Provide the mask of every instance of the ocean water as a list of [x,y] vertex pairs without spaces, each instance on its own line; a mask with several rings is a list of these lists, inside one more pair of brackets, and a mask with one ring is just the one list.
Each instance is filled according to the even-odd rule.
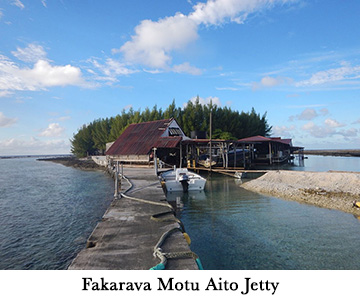
[[[297,157],[294,161],[294,164],[290,165],[275,165],[266,168],[277,169],[286,169],[302,171],[313,171],[318,172],[335,171],[339,171],[360,172],[360,157],[350,157],[330,156],[308,155],[303,161],[299,161]],[[262,166],[258,166],[258,168],[265,168]]]
[[[360,262],[357,258],[360,254],[360,220],[351,214],[266,196],[243,189],[239,180],[228,177],[212,175],[208,179],[204,193],[183,195],[178,195],[178,203],[180,207],[178,213],[186,229],[192,240],[191,249],[198,254],[205,269],[220,270],[324,270],[360,270]],[[295,165],[287,168],[300,170],[317,171],[339,170],[346,171],[360,171],[360,158],[309,156],[304,166]]]
[[[174,201],[178,200],[178,213],[192,240],[191,249],[199,255],[205,269],[251,269],[255,270],[276,269],[360,269],[360,262],[357,258],[360,253],[360,220],[349,214],[265,196],[242,189],[240,182],[232,178],[223,176],[211,176],[208,180],[205,192],[197,194],[181,195],[172,195]],[[66,269],[78,252],[85,247],[87,238],[100,220],[113,198],[113,180],[101,171],[83,171],[50,162],[38,161],[34,158],[18,158],[16,159],[0,159],[0,269]],[[309,156],[304,166],[295,165],[291,167],[298,170],[320,171],[335,170],[360,171],[360,158],[326,157]]]
[[108,207],[113,197],[113,182],[110,177],[99,171],[83,171],[50,162],[38,161],[34,158],[19,158],[15,159],[0,159],[0,269],[66,269],[76,255],[84,246],[88,237]]

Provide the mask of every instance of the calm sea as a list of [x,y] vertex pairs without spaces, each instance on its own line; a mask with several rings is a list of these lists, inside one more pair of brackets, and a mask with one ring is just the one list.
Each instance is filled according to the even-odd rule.
[[[247,191],[241,188],[241,182],[229,177],[211,175],[207,182],[205,193],[195,195],[179,196],[178,201],[182,207],[179,211],[182,220],[188,233],[192,239],[191,249],[200,256],[204,269],[211,269],[294,270],[322,270],[360,269],[360,262],[357,258],[360,254],[360,220],[352,215],[338,211],[320,208],[291,201],[287,201]],[[297,170],[320,171],[336,170],[349,171],[360,171],[360,158],[313,156],[309,156],[304,165],[298,163],[288,168]]]
[[34,158],[18,158],[14,159],[0,159],[0,269],[66,269],[76,255],[84,246],[88,237],[105,212],[113,197],[113,182],[109,177],[100,171],[83,171],[50,162],[38,161]]
[[[192,239],[191,249],[200,256],[205,269],[360,269],[360,262],[357,258],[360,253],[360,221],[350,214],[329,210],[264,196],[243,190],[239,182],[229,177],[213,176],[208,179],[205,193],[181,197],[179,213],[187,231]],[[88,237],[103,215],[113,198],[113,181],[105,174],[99,171],[82,171],[50,162],[38,161],[34,158],[19,158],[15,159],[0,159],[0,269],[66,269],[76,255],[84,246]],[[296,169],[318,171],[335,170],[360,171],[360,158],[352,158],[309,156],[304,166],[292,166]]]

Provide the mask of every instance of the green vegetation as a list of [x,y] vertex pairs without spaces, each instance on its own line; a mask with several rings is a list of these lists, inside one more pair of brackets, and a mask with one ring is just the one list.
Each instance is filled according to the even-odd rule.
[[210,110],[212,113],[212,138],[234,140],[256,135],[269,136],[272,127],[268,125],[266,118],[266,113],[262,116],[256,113],[254,107],[249,113],[234,111],[227,107],[222,108],[212,104],[205,105],[201,105],[198,97],[194,104],[190,100],[185,108],[176,107],[174,100],[164,112],[155,105],[151,111],[148,107],[143,111],[131,109],[127,111],[123,110],[121,113],[114,117],[103,119],[98,119],[87,125],[83,125],[73,137],[71,140],[71,152],[78,157],[84,157],[88,155],[103,154],[105,150],[106,143],[115,141],[126,128],[130,124],[170,118],[175,118],[187,136],[190,136],[192,131],[205,131],[209,135]]

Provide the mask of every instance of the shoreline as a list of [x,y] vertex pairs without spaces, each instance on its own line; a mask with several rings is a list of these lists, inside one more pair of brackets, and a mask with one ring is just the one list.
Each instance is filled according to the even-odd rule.
[[91,171],[100,170],[105,172],[106,168],[97,164],[91,159],[79,159],[75,157],[71,156],[66,156],[68,157],[60,157],[42,158],[36,159],[39,161],[45,161],[57,163],[61,164],[68,167],[72,167],[83,170],[87,171]]
[[[244,189],[276,197],[285,200],[295,201],[324,208],[338,210],[355,215],[360,217],[360,209],[351,207],[354,201],[360,201],[360,173],[343,171],[333,171],[323,172],[303,171],[275,170],[277,171],[270,171],[258,178],[246,182],[241,185]],[[75,157],[54,157],[50,158],[39,158],[38,161],[48,161],[61,164],[68,167],[72,167],[86,171],[95,171],[97,170],[106,171],[106,168],[97,164],[91,159],[79,159]],[[149,168],[149,166],[131,165],[125,167],[138,169]],[[343,155],[347,150],[337,150]],[[331,155],[333,150],[329,150],[327,155]],[[316,153],[312,152],[313,155],[324,155]],[[323,150],[312,150],[319,151],[324,154]]]
[[360,216],[360,209],[353,207],[353,201],[360,201],[360,174],[353,172],[337,172],[333,171],[329,172],[292,171],[283,171],[270,171],[264,175],[256,179],[243,183],[241,187],[251,191],[272,196],[286,200],[295,201],[306,204],[313,205],[323,208],[339,210],[356,216]]
[[339,150],[333,149],[335,150],[303,150],[302,153],[306,155],[311,155],[328,156],[332,156],[351,157],[360,157],[360,149],[347,149]]

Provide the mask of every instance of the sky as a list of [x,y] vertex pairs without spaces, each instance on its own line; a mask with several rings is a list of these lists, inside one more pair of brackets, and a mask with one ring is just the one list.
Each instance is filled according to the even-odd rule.
[[135,110],[157,107],[165,110],[174,99],[178,108],[197,97],[205,104],[211,101],[221,107],[227,106],[234,110],[247,112],[254,108],[261,116],[266,112],[268,122],[272,127],[272,135],[293,139],[293,144],[308,149],[360,149],[360,1],[354,0],[151,0],[0,0],[0,155],[45,154],[70,154],[70,140],[80,127],[97,119],[111,117],[131,108]]

